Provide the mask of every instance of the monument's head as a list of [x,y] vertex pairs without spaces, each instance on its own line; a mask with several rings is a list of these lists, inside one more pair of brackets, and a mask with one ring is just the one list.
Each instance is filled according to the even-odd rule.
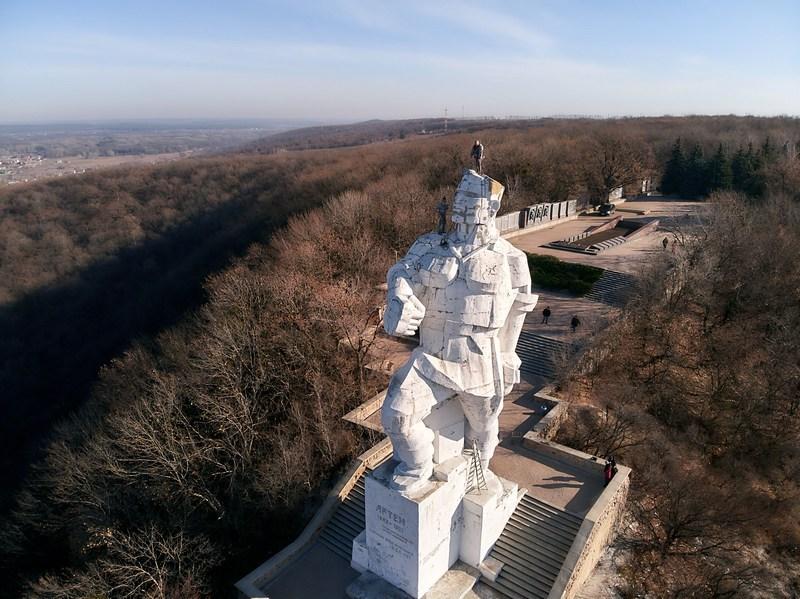
[[452,221],[457,224],[478,225],[487,225],[493,220],[499,209],[504,188],[500,183],[487,176],[481,175],[474,170],[468,169],[464,174],[456,190],[452,210]]

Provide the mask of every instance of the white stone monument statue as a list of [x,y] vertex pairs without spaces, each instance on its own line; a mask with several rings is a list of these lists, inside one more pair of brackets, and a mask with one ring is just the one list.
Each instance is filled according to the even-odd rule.
[[500,237],[494,223],[504,189],[496,180],[467,169],[454,195],[451,231],[426,234],[417,239],[405,257],[389,270],[385,330],[395,336],[412,336],[419,330],[420,343],[406,364],[393,375],[382,408],[382,426],[392,442],[395,458],[368,475],[366,483],[366,530],[354,540],[352,565],[363,572],[370,571],[414,597],[422,597],[458,559],[479,568],[519,501],[517,485],[494,476],[488,465],[498,443],[498,420],[504,397],[519,380],[520,361],[514,350],[527,312],[534,309],[538,296],[531,294],[531,278],[525,254]]

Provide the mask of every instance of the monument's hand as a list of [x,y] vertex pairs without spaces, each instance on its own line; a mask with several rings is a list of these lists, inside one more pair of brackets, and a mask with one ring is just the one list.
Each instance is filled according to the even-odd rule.
[[425,315],[425,307],[414,294],[408,282],[404,279],[400,278],[389,292],[386,311],[384,317],[384,328],[388,334],[396,336],[413,336],[416,332]]

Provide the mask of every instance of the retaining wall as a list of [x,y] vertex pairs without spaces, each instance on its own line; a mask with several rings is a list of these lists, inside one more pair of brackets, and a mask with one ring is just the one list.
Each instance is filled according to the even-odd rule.
[[618,465],[618,471],[586,516],[566,557],[558,576],[547,599],[573,599],[590,576],[606,548],[614,538],[616,527],[624,512],[630,483],[630,468]]
[[[618,464],[618,471],[587,514],[569,550],[547,599],[573,599],[590,576],[606,548],[613,539],[616,527],[624,511],[630,482],[631,469]],[[552,438],[567,415],[567,404],[552,395],[553,386],[542,389],[535,395],[538,399],[556,404],[549,413],[523,437],[523,445],[535,451],[576,467],[597,477],[602,477],[606,460],[553,442]]]

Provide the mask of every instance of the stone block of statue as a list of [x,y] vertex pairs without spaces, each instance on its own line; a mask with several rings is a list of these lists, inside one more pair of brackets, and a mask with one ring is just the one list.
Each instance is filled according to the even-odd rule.
[[504,188],[497,181],[467,169],[455,193],[451,214],[452,226],[448,232],[426,234],[417,239],[406,256],[388,271],[387,307],[384,318],[385,330],[393,336],[413,336],[419,329],[420,343],[406,364],[397,371],[391,380],[382,409],[382,425],[391,440],[397,465],[392,478],[392,487],[410,493],[425,484],[433,472],[433,433],[423,421],[438,403],[457,397],[465,416],[465,447],[477,444],[487,482],[494,478],[487,466],[498,443],[498,421],[504,397],[519,380],[520,361],[515,350],[526,314],[535,307],[538,296],[531,294],[531,279],[526,255],[499,236],[495,226],[495,216],[499,209]]

